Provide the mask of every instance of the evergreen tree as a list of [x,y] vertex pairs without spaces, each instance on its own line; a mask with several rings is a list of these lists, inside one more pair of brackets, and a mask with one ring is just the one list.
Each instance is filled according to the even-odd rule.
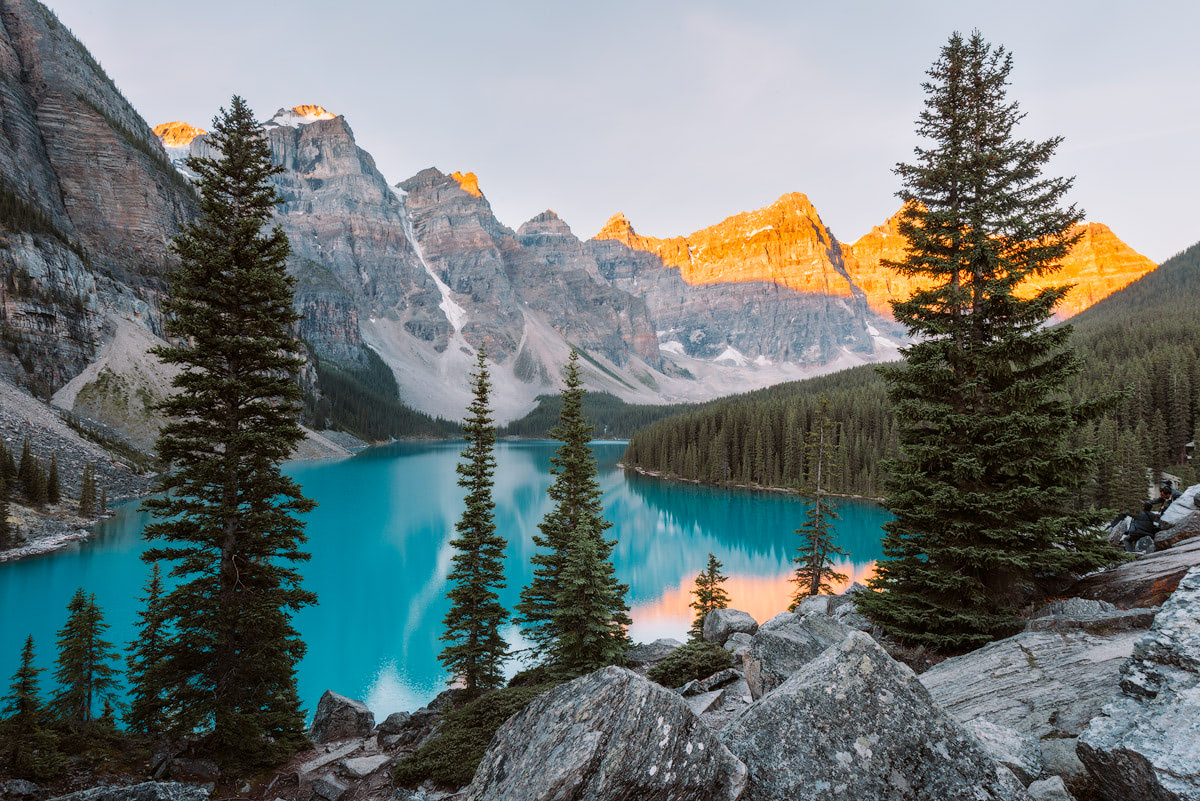
[[909,643],[951,652],[973,648],[1017,629],[1015,610],[1032,592],[1035,579],[1094,569],[1116,558],[1093,528],[1097,515],[1072,510],[1075,483],[1090,471],[1089,454],[1069,447],[1074,427],[1102,411],[1102,401],[1074,405],[1063,389],[1081,365],[1069,344],[1070,326],[1045,326],[1067,285],[1022,294],[1024,279],[1054,271],[1076,239],[1070,228],[1083,218],[1079,209],[1059,206],[1072,181],[1041,176],[1061,139],[1034,142],[1013,137],[1022,115],[1006,95],[1012,57],[974,32],[968,40],[954,33],[931,69],[917,130],[932,146],[916,148],[916,163],[897,165],[905,208],[899,229],[908,241],[905,261],[889,266],[921,282],[910,298],[893,304],[894,315],[918,341],[904,350],[904,364],[882,368],[901,430],[898,458],[891,462],[885,502],[895,519],[886,525],[883,559],[859,608],[884,630]]
[[14,528],[9,519],[10,509],[8,494],[8,485],[4,477],[0,474],[0,549],[12,548],[15,543]]
[[55,678],[60,688],[51,701],[50,710],[55,720],[66,728],[78,730],[93,720],[94,707],[97,700],[113,700],[117,693],[117,671],[109,662],[117,660],[112,645],[101,637],[109,627],[104,621],[94,595],[88,596],[81,587],[69,602],[67,623],[58,633],[58,653]]
[[108,509],[106,488],[101,487],[100,490],[98,504],[98,512],[101,514],[107,513]]
[[137,625],[138,637],[128,647],[127,673],[130,690],[129,710],[126,719],[127,728],[133,732],[158,735],[167,729],[167,721],[164,711],[164,687],[157,669],[164,657],[169,636],[162,606],[163,588],[160,565],[156,563],[152,567]]
[[[612,524],[603,518],[595,458],[589,446],[592,430],[582,412],[584,392],[578,364],[578,353],[573,349],[565,373],[559,421],[550,434],[563,443],[551,459],[554,480],[547,493],[555,505],[539,525],[539,534],[533,536],[534,544],[544,551],[533,555],[534,577],[522,591],[518,610],[524,634],[534,643],[536,653],[552,662],[565,659],[563,670],[575,670],[592,663],[595,667],[619,663],[629,640],[625,628],[630,622],[625,596],[629,588],[617,582],[610,558],[615,542],[604,539],[604,533]],[[578,623],[586,627],[571,632],[563,627]],[[571,582],[566,582],[564,572],[571,569]]]
[[837,425],[830,420],[829,399],[822,395],[806,445],[806,457],[810,467],[808,489],[810,505],[803,525],[794,532],[801,536],[801,543],[793,563],[797,565],[791,580],[798,586],[789,609],[794,611],[803,598],[832,591],[831,582],[847,581],[847,576],[835,571],[833,557],[848,555],[837,544],[831,521],[838,519],[838,515],[828,496],[828,487],[832,482],[836,452]]
[[61,499],[61,491],[59,473],[56,457],[52,454],[46,481],[47,490],[46,495],[47,502],[51,504],[58,504]]
[[174,467],[159,480],[160,495],[143,504],[159,520],[146,528],[146,538],[167,543],[147,550],[144,559],[169,563],[180,582],[162,597],[163,615],[173,632],[158,670],[169,719],[179,733],[204,730],[203,749],[231,774],[276,764],[305,742],[304,719],[296,689],[295,667],[306,649],[291,621],[295,611],[316,601],[302,586],[296,563],[309,558],[300,548],[305,539],[300,515],[314,506],[279,468],[304,436],[298,422],[303,394],[295,378],[302,366],[301,346],[290,330],[299,316],[293,309],[293,281],[284,269],[289,243],[280,226],[264,232],[279,198],[269,179],[282,169],[271,165],[269,144],[247,103],[237,96],[216,120],[209,141],[220,158],[191,158],[187,164],[198,176],[200,219],[184,227],[171,246],[180,259],[164,303],[170,332],[180,344],[158,348],[155,355],[182,370],[172,382],[177,391],[159,406],[171,418],[158,435],[157,452],[161,461]]
[[32,453],[30,440],[27,435],[23,441],[22,450],[18,468],[18,480],[24,495],[30,503],[34,503],[36,498],[37,467],[35,463],[35,458]]
[[91,462],[86,462],[82,475],[79,502],[79,516],[87,518],[93,517],[96,512],[96,487],[94,475],[94,467]]
[[702,637],[704,621],[708,613],[716,609],[724,609],[728,607],[729,597],[723,586],[728,577],[720,573],[722,564],[710,551],[706,568],[697,576],[692,594],[695,598],[689,605],[696,613],[690,632],[692,639],[698,639]]
[[9,774],[15,777],[43,781],[56,777],[63,769],[63,760],[58,751],[55,735],[45,724],[45,716],[39,697],[38,674],[43,669],[34,667],[34,642],[31,634],[25,642],[21,655],[21,664],[12,681],[9,692],[2,700],[4,705],[0,713],[3,717],[0,727],[0,754],[7,763]]
[[473,398],[462,426],[466,443],[461,454],[462,461],[456,467],[459,485],[467,490],[465,510],[456,525],[457,537],[450,542],[457,552],[452,558],[453,568],[448,578],[454,585],[448,593],[452,605],[444,620],[445,632],[440,639],[449,643],[438,657],[455,681],[460,681],[470,698],[482,691],[499,687],[503,682],[502,666],[507,657],[507,644],[498,630],[508,617],[495,590],[504,587],[504,561],[505,539],[496,533],[492,492],[495,461],[494,451],[496,436],[490,405],[490,384],[484,347],[479,348],[473,380]]
[[13,458],[13,454],[1,440],[0,443],[0,477],[11,487],[15,482],[19,481],[17,468]]

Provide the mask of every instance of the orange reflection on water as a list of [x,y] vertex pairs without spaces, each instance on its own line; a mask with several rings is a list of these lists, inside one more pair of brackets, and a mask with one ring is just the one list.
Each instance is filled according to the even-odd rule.
[[[731,575],[724,584],[730,599],[729,608],[745,611],[761,623],[786,610],[794,597],[795,586],[791,581],[792,571],[772,576],[746,575]],[[685,621],[689,626],[695,612],[689,607],[693,599],[694,576],[682,582],[679,586],[666,589],[657,600],[637,605],[631,611],[636,628],[649,631],[660,631],[673,622]],[[864,584],[874,575],[875,561],[862,564],[842,563],[835,566],[836,571],[847,576],[847,580],[833,585],[834,594],[845,591],[854,581]]]

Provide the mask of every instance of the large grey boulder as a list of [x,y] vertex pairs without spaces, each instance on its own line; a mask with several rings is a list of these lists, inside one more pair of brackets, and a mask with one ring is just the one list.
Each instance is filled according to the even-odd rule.
[[1159,607],[1122,610],[1103,600],[1069,598],[1052,602],[1037,610],[1028,621],[1026,629],[1032,631],[1057,631],[1080,630],[1105,634],[1123,630],[1146,630],[1152,624]]
[[806,665],[779,687],[755,702],[721,731],[721,739],[749,770],[743,801],[854,799],[858,801],[901,801],[905,799],[972,799],[976,801],[1024,801],[1029,798],[1016,778],[993,760],[976,739],[937,707],[912,670],[892,660],[872,638],[860,632],[853,632]]
[[1200,801],[1200,567],[1190,570],[1159,613],[1151,630],[1139,640],[1121,674],[1121,692],[1090,724],[1078,740],[1078,754],[1106,798],[1114,799],[1136,798],[1151,801]]
[[784,683],[793,673],[819,655],[827,648],[842,641],[852,630],[830,617],[818,614],[800,614],[784,613],[763,624],[753,637],[743,661],[746,679],[753,697],[757,699]]
[[1162,523],[1172,526],[1176,526],[1192,514],[1200,510],[1200,483],[1189,487],[1162,513],[1161,518]]
[[658,801],[736,801],[745,787],[746,769],[694,714],[680,696],[624,668],[607,667],[542,694],[504,724],[494,736],[464,797],[469,801],[612,801],[627,799],[654,799]]
[[370,735],[374,727],[374,716],[364,703],[327,690],[320,698],[309,735],[313,743],[320,744],[354,738],[364,738]]
[[633,666],[651,665],[664,659],[684,644],[677,640],[669,638],[662,638],[649,643],[639,643],[626,651],[626,663]]
[[759,625],[753,617],[744,611],[729,609],[714,609],[705,616],[702,631],[703,639],[721,646],[735,631],[753,635],[757,630]]
[[1040,776],[1043,770],[1043,762],[1038,744],[1031,738],[1013,729],[995,724],[982,718],[965,723],[964,728],[976,737],[995,761],[1009,769],[1024,785],[1028,785]]
[[980,719],[1015,730],[1038,742],[1046,771],[1071,777],[1085,773],[1075,754],[1075,739],[1118,690],[1120,670],[1143,631],[1119,631],[1107,636],[1085,631],[1027,631],[942,662],[919,676],[936,702],[960,724]]
[[1061,777],[1054,776],[1049,778],[1033,782],[1028,786],[1027,790],[1033,801],[1075,801],[1074,796],[1070,793]]
[[207,801],[210,794],[208,789],[190,784],[170,782],[145,782],[140,784],[125,786],[96,787],[58,797],[51,801]]
[[1200,537],[1185,540],[1169,549],[1143,557],[1110,570],[1103,571],[1087,576],[1068,589],[1067,594],[1077,597],[1106,600],[1121,608],[1149,607],[1162,605],[1190,569],[1200,565]]

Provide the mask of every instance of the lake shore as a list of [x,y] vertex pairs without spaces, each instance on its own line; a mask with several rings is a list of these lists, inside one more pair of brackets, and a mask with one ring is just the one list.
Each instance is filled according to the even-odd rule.
[[[688,478],[618,462],[617,466],[643,476],[666,481],[673,481],[706,486],[725,487],[797,495],[806,495],[802,492],[791,488],[785,488],[754,484],[727,482],[711,482]],[[884,498],[856,494],[834,493],[824,493],[828,496],[882,503]]]

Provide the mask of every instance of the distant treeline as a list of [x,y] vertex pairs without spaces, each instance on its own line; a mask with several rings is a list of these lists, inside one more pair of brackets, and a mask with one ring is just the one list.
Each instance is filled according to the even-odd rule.
[[[658,420],[697,408],[697,404],[651,405],[638,405],[628,404],[610,393],[600,392],[589,392],[585,397],[583,405],[584,413],[588,421],[594,428],[594,438],[626,439],[642,428]],[[539,395],[537,407],[525,416],[500,428],[498,432],[499,436],[515,436],[535,438],[548,438],[550,429],[557,423],[561,406],[561,396],[557,395]]]
[[[1187,443],[1195,440],[1200,419],[1200,243],[1165,262],[1159,269],[1076,317],[1074,342],[1085,367],[1070,389],[1077,398],[1093,398],[1121,390],[1125,393],[1108,415],[1076,432],[1080,442],[1095,446],[1099,455],[1093,473],[1085,477],[1078,502],[1128,510],[1146,493],[1145,468],[1177,474],[1187,483],[1197,480],[1196,466],[1189,463]],[[895,447],[894,424],[884,382],[870,365],[727,399],[655,422],[632,436],[625,463],[670,475],[709,482],[756,484],[777,487],[798,487],[807,478],[801,444],[821,394],[828,394],[835,419],[840,423],[835,491],[876,497],[882,493],[884,474],[881,464]]]
[[366,352],[366,365],[359,367],[349,367],[311,357],[316,370],[319,396],[307,398],[304,419],[305,424],[319,429],[332,428],[342,430],[368,442],[407,437],[454,437],[460,434],[458,423],[436,418],[409,408],[400,400],[398,386],[393,373],[376,353],[368,348]]

